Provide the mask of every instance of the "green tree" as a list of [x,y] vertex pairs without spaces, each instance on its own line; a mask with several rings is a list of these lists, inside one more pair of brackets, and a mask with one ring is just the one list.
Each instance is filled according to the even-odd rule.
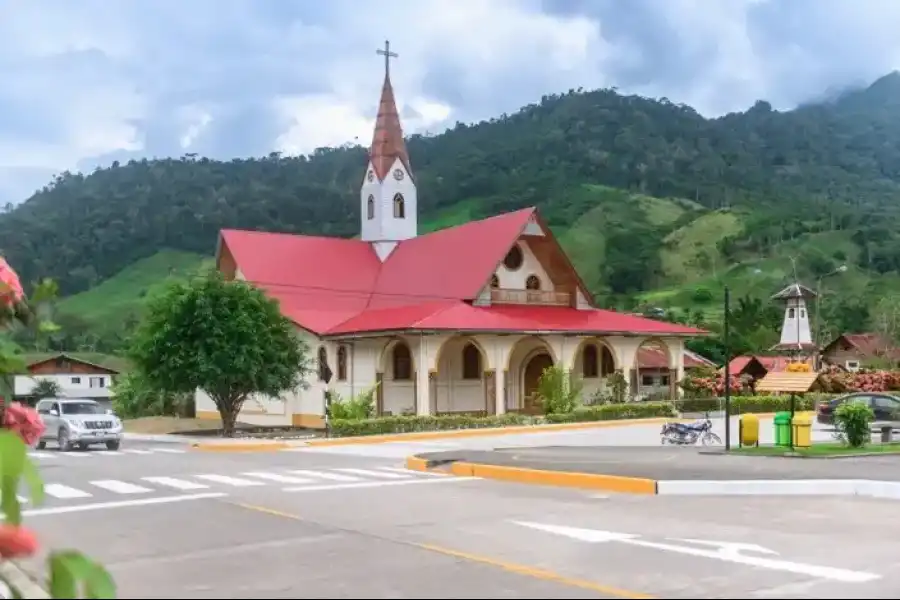
[[133,418],[153,416],[193,416],[192,412],[194,394],[190,392],[173,393],[157,388],[139,371],[132,371],[118,377],[114,383],[112,389],[114,411],[123,418]]
[[203,389],[214,402],[221,416],[224,435],[232,437],[237,416],[246,399],[253,393],[277,397],[284,391],[304,385],[304,377],[309,371],[306,346],[299,337],[293,324],[281,314],[278,305],[261,291],[246,283],[225,281],[220,273],[210,273],[186,283],[171,283],[164,292],[149,301],[145,318],[138,326],[129,349],[130,357],[152,385],[170,393],[185,393]]

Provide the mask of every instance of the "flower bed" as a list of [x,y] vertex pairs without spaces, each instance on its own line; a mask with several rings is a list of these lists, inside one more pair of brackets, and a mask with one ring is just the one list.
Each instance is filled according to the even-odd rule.
[[[731,396],[730,412],[735,415],[747,413],[769,413],[790,410],[791,397],[788,393],[783,395],[751,395]],[[699,413],[720,411],[724,410],[724,398],[720,397],[706,398],[684,398],[675,403],[676,408],[682,413]],[[834,397],[834,394],[812,393],[796,397],[795,410],[804,411],[814,410],[817,403],[821,400]]]
[[573,411],[568,413],[539,416],[532,416],[515,413],[486,417],[458,415],[416,416],[395,416],[358,420],[333,419],[330,423],[331,436],[340,437],[434,431],[441,431],[535,425],[554,423],[572,423],[676,416],[675,407],[671,402],[634,402],[630,403],[578,407]]

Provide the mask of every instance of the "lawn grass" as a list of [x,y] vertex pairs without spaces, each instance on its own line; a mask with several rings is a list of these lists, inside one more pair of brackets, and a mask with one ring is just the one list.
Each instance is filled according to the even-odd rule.
[[900,442],[895,442],[884,444],[869,444],[856,448],[837,442],[828,442],[826,443],[817,443],[807,448],[796,448],[792,450],[788,447],[771,445],[749,446],[734,448],[729,452],[733,454],[755,456],[804,456],[813,457],[846,456],[865,454],[900,454]]

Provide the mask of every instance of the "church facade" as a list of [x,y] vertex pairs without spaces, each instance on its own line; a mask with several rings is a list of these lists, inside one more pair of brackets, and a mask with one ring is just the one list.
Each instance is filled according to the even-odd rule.
[[[390,78],[386,71],[369,159],[360,184],[360,238],[350,239],[231,230],[221,231],[217,252],[217,268],[229,278],[249,281],[279,302],[283,314],[292,320],[311,350],[312,372],[305,387],[284,393],[281,398],[248,399],[239,418],[242,423],[323,427],[326,390],[347,399],[374,388],[378,415],[499,414],[510,411],[540,413],[536,390],[542,371],[550,365],[559,365],[582,378],[586,397],[603,391],[611,375],[621,373],[632,393],[640,388],[638,352],[649,344],[662,351],[667,361],[669,395],[674,396],[684,372],[684,340],[706,332],[693,328],[595,308],[593,298],[536,208],[528,208],[426,234],[418,235],[418,189],[404,139]],[[198,417],[218,417],[212,401],[200,390],[197,395]]]

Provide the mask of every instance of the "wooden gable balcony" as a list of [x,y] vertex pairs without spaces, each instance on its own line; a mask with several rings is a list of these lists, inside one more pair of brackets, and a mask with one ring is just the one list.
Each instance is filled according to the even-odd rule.
[[527,290],[513,289],[493,288],[491,291],[491,300],[492,304],[519,304],[553,306],[571,306],[571,294],[566,292],[538,290]]

